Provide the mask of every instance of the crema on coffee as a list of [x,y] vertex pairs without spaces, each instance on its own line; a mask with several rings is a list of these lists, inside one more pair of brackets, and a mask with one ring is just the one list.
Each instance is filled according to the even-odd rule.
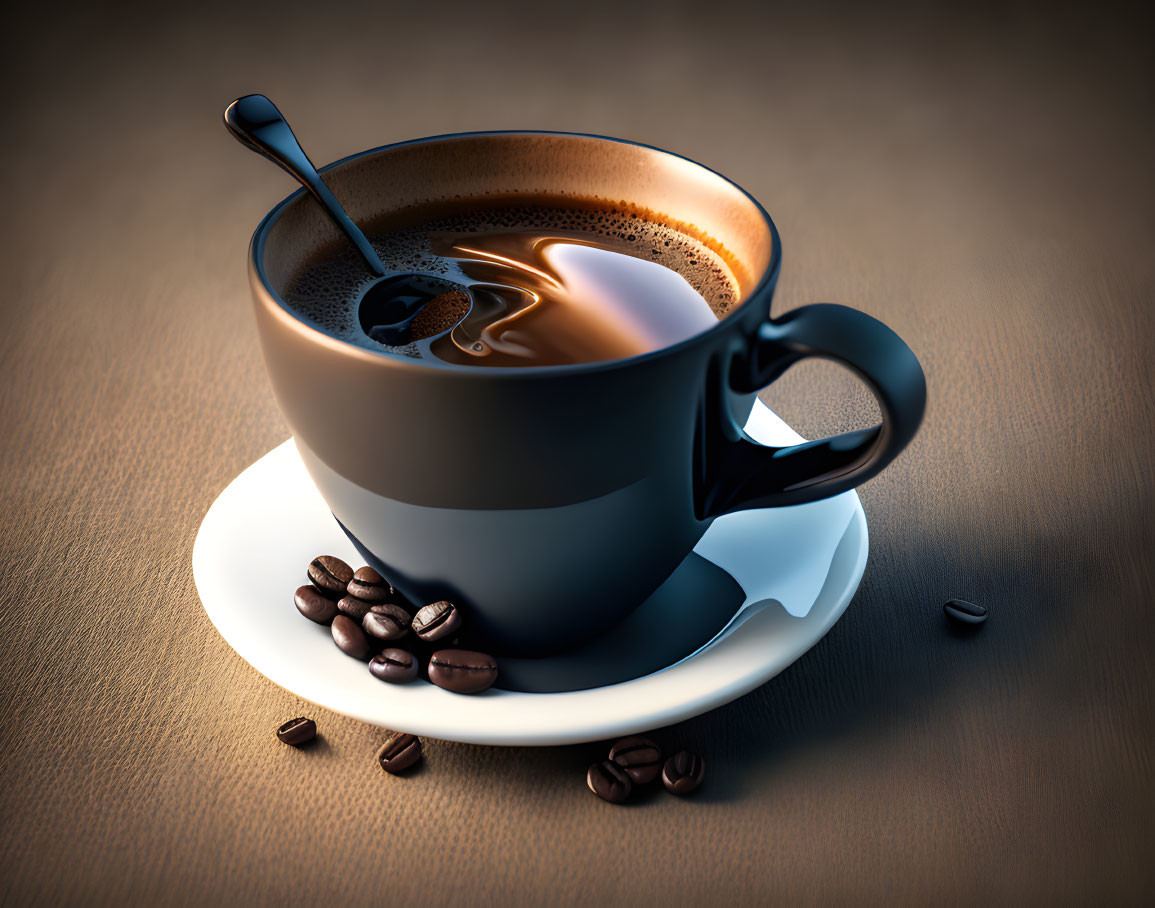
[[354,250],[337,244],[313,254],[297,271],[285,292],[286,302],[297,315],[339,339],[371,349],[465,365],[496,366],[537,366],[621,359],[669,346],[711,327],[740,301],[740,287],[723,254],[699,238],[651,213],[558,197],[519,198],[446,202],[398,213],[365,228],[389,273],[429,275],[447,290],[413,321],[410,342],[391,346],[373,338],[358,313],[358,303],[372,279]]

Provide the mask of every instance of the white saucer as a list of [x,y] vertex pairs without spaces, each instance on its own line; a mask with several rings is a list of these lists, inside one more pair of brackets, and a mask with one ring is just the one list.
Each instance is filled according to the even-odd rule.
[[[202,523],[193,550],[193,575],[206,612],[226,641],[257,670],[289,691],[330,709],[370,723],[433,738],[489,745],[557,745],[605,739],[665,726],[725,704],[769,680],[814,645],[845,611],[865,570],[868,548],[866,518],[854,491],[820,502],[786,508],[745,511],[717,519],[694,551],[730,574],[746,594],[745,603],[716,637],[692,655],[660,671],[625,682],[587,690],[546,694],[491,690],[476,696],[455,695],[429,684],[390,685],[374,678],[363,663],[347,657],[333,645],[328,629],[303,619],[292,605],[292,591],[304,581],[304,565],[319,553],[335,554],[357,567],[359,557],[311,482],[291,440],[274,449],[234,479],[211,506]],[[769,409],[758,402],[745,429],[765,444],[784,445],[803,440]]]

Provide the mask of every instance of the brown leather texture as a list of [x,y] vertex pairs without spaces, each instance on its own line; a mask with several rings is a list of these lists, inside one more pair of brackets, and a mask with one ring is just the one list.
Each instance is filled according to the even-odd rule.
[[[1155,334],[1155,220],[1152,24],[1139,7],[688,3],[632,4],[387,4],[28,5],[5,21],[0,347],[0,903],[18,905],[553,904],[1138,903],[1155,896],[1152,734],[1155,477],[1151,339]],[[259,217],[293,188],[287,176],[235,145],[219,122],[228,101],[255,90],[277,101],[317,163],[402,138],[476,129],[546,128],[616,135],[672,149],[727,174],[765,204],[782,233],[785,259],[774,311],[822,300],[856,305],[894,327],[922,358],[931,395],[925,426],[908,452],[861,491],[872,538],[866,578],[844,617],[812,651],[760,690],[704,716],[652,734],[666,750],[696,749],[707,761],[704,786],[685,800],[659,791],[619,808],[587,791],[584,772],[610,745],[510,750],[425,741],[423,765],[406,778],[383,774],[374,757],[387,733],[312,706],[260,677],[215,632],[196,597],[189,559],[201,516],[233,476],[288,436],[262,367],[245,276],[246,246]],[[764,395],[799,431],[815,436],[873,421],[869,395],[833,365],[803,363]],[[952,633],[940,608],[952,596],[986,604],[991,618],[977,634]],[[317,719],[322,741],[300,753],[275,740],[277,726],[302,713]],[[254,563],[252,584],[284,584],[287,622],[297,578],[270,578]]]

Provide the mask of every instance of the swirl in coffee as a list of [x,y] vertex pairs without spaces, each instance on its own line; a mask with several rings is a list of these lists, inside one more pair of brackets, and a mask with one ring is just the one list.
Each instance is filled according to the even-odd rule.
[[401,332],[392,327],[375,327],[373,314],[357,310],[370,279],[355,254],[342,244],[323,249],[305,262],[289,285],[285,300],[298,315],[337,338],[372,349],[466,365],[497,366],[538,366],[621,359],[672,345],[711,327],[740,300],[740,287],[722,251],[652,213],[545,196],[532,199],[478,200],[426,206],[368,225],[367,232],[386,267],[397,275],[414,275],[413,280],[396,279],[400,293],[429,295],[423,309]]

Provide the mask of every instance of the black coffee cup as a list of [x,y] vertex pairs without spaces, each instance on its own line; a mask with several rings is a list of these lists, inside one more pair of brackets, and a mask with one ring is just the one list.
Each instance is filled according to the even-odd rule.
[[[258,227],[251,246],[250,275],[261,341],[273,389],[307,468],[333,513],[365,558],[417,604],[446,599],[462,604],[474,627],[496,651],[544,653],[582,643],[608,630],[655,590],[689,553],[715,517],[737,510],[800,504],[848,491],[878,473],[910,442],[926,406],[924,375],[913,353],[891,329],[860,311],[829,304],[805,306],[772,320],[769,313],[780,264],[779,234],[763,208],[738,186],[699,164],[656,148],[595,136],[521,132],[460,134],[396,144],[354,155],[325,169],[325,178],[355,220],[363,224],[387,212],[457,197],[548,195],[631,203],[689,225],[726,249],[748,294],[719,324],[680,343],[628,359],[536,368],[464,366],[379,352],[335,339],[293,312],[282,300],[287,284],[303,258],[340,237],[303,189],[277,205]],[[872,428],[781,449],[758,445],[742,432],[756,393],[799,360],[812,356],[834,359],[857,372],[878,398],[883,422]]]

